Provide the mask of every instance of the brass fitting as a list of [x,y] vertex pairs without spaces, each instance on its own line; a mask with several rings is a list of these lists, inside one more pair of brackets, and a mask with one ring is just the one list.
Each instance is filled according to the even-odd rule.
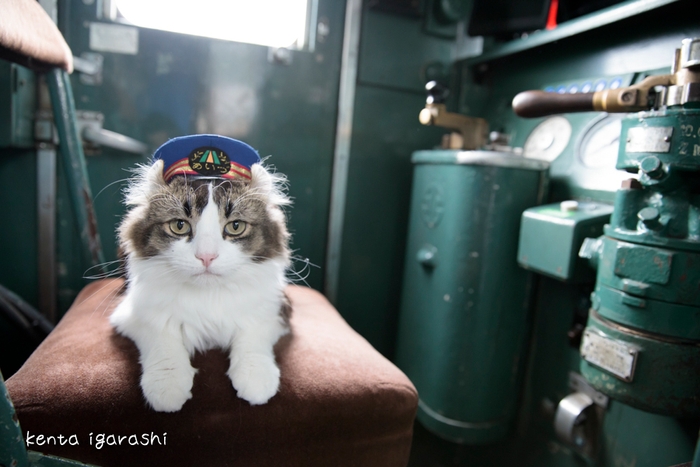
[[478,149],[487,143],[488,125],[487,121],[481,118],[470,117],[460,114],[447,112],[445,104],[427,104],[421,111],[419,115],[419,121],[424,125],[434,125],[454,130],[460,134],[462,138],[462,145],[461,149],[469,150]]

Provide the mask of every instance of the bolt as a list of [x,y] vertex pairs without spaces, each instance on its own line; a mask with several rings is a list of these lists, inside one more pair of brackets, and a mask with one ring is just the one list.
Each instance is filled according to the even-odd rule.
[[663,142],[670,142],[671,138],[670,136],[665,136],[663,140],[665,141]]
[[641,161],[640,166],[641,170],[648,176],[653,179],[658,179],[662,177],[664,173],[663,167],[663,163],[655,156],[650,156],[645,158]]
[[620,94],[620,100],[624,103],[628,104],[632,102],[634,98],[633,93],[629,91],[626,91]]
[[644,226],[651,230],[657,230],[660,226],[660,221],[659,223],[660,214],[657,208],[651,207],[646,207],[639,211],[637,216]]

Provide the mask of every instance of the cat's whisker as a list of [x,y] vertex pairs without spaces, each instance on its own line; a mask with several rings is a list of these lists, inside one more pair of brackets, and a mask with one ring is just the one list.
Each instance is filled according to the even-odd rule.
[[129,178],[124,178],[112,182],[103,187],[93,198],[93,200],[95,200],[108,188],[118,183],[122,183],[130,181],[129,180]]
[[[124,267],[124,259],[117,259],[117,260],[105,262],[100,264],[94,265],[85,270],[83,274],[83,279],[87,279],[92,280],[116,276],[121,275],[125,272]],[[113,270],[108,270],[108,267],[112,265],[119,263],[119,266]],[[96,268],[99,272],[92,275],[89,275],[91,271],[95,270]]]
[[96,311],[102,307],[101,314],[102,316],[113,306],[111,306],[117,299],[120,296],[124,286],[123,285],[117,288],[116,288],[107,295],[94,310]]
[[[101,306],[102,306],[105,301],[108,301],[108,304],[102,311],[102,315],[107,309],[109,304],[111,304],[119,293],[122,287],[120,287],[109,293],[106,297],[102,299],[98,305],[96,306],[92,312],[92,314],[96,313]],[[107,287],[109,287],[112,285],[111,281],[105,283],[97,290],[87,297],[86,300],[88,300],[94,296],[98,294]]]
[[[295,282],[299,281],[303,282],[306,286],[310,285],[305,280],[310,276],[312,267],[319,268],[320,270],[320,266],[310,262],[308,258],[304,258],[297,256],[290,256],[291,264],[287,271],[291,274],[297,277],[299,279],[289,278],[290,282]],[[299,262],[303,263],[303,267],[299,270],[295,270],[294,267]]]

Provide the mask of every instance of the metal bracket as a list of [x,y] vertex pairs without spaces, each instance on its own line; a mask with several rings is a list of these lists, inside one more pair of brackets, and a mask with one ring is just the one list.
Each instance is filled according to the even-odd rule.
[[91,111],[82,111],[78,110],[76,113],[78,131],[84,143],[84,151],[86,155],[95,155],[100,153],[100,146],[105,146],[127,152],[139,154],[146,154],[148,151],[148,146],[144,143],[137,140],[103,128],[104,116],[102,113]]
[[589,396],[595,404],[604,409],[608,407],[609,397],[591,387],[581,374],[574,372],[569,372],[569,387],[575,392],[580,392]]
[[574,392],[563,398],[559,403],[555,412],[554,427],[557,437],[582,455],[591,458],[595,458],[598,447],[598,439],[602,424],[604,413],[609,401],[608,397],[592,388],[579,373],[569,372],[569,386]]
[[102,84],[103,72],[103,64],[104,58],[101,54],[90,52],[83,52],[80,57],[73,57],[74,69],[80,73],[80,80],[82,84],[91,85],[98,85]]
[[293,59],[293,55],[291,50],[287,48],[283,47],[277,48],[271,46],[268,50],[268,62],[288,66],[292,64]]

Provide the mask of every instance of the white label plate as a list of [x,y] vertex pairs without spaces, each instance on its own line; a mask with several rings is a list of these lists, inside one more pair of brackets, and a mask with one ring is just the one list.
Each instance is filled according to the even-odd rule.
[[671,146],[671,138],[673,131],[673,127],[633,127],[628,130],[625,151],[629,153],[651,152],[660,153],[669,153]]
[[90,23],[90,36],[89,41],[91,50],[97,51],[119,53],[133,55],[138,54],[138,29],[135,27],[121,25],[100,23]]
[[584,333],[580,350],[583,358],[587,361],[611,373],[618,378],[626,382],[631,382],[633,379],[638,350],[622,342],[609,338],[587,328]]

